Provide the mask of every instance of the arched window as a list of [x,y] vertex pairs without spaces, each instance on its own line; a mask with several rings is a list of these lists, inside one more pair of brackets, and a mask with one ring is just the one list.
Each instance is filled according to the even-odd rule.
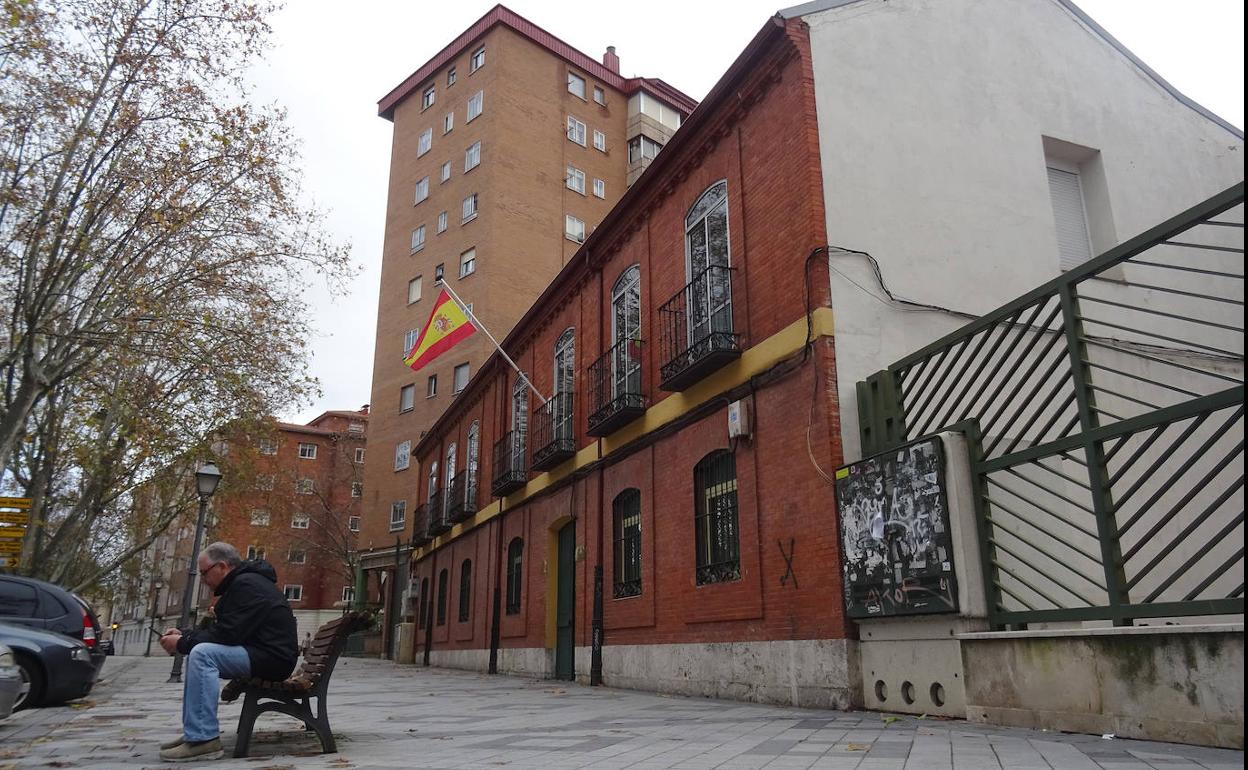
[[720,180],[707,189],[690,208],[686,218],[686,238],[687,278],[690,285],[687,329],[690,344],[706,339],[714,333],[731,333],[732,329],[730,284],[728,267],[730,262],[726,181]]
[[637,488],[629,488],[618,494],[613,502],[614,578],[614,598],[622,598],[640,595],[642,590],[641,569],[641,514],[640,510],[641,494]]
[[445,481],[442,487],[447,491],[443,501],[443,505],[444,511],[450,507],[452,492],[454,492],[453,485],[454,476],[456,472],[457,456],[457,443],[451,443],[447,449],[445,471]]
[[472,565],[471,560],[466,559],[462,562],[461,569],[459,587],[458,606],[458,622],[468,622],[470,616],[471,600],[471,581]]
[[438,626],[442,626],[446,624],[446,619],[448,592],[448,570],[442,569],[439,573],[438,577],[437,594],[437,618],[436,622]]
[[465,500],[475,511],[475,504],[477,496],[477,478],[479,466],[480,440],[480,421],[474,421],[469,428],[466,455],[466,479]]
[[740,579],[737,484],[735,456],[727,450],[719,450],[704,457],[694,468],[696,555],[696,581],[698,585]]
[[527,432],[529,401],[529,387],[524,378],[518,377],[514,385],[512,393],[512,405],[511,424],[512,432],[510,451],[510,471],[523,471],[526,467],[525,462],[527,442]]
[[575,363],[575,328],[568,328],[560,336],[556,342],[554,350],[554,391],[551,404],[553,411],[551,439],[573,439],[572,426],[572,395],[574,391]]
[[612,357],[612,399],[628,394],[639,394],[641,390],[640,307],[640,266],[634,265],[624,271],[613,287],[611,296],[612,312],[612,342],[614,353]]
[[519,614],[521,607],[522,577],[523,543],[522,538],[515,538],[508,544],[506,575],[507,581],[506,604],[506,614],[510,615]]
[[[438,467],[436,460],[431,465],[428,477],[427,496],[427,503],[432,505],[437,494],[439,486]],[[430,514],[434,513],[430,510]]]
[[419,599],[419,610],[417,614],[418,627],[424,628],[427,622],[429,594],[429,581],[427,577],[420,580]]

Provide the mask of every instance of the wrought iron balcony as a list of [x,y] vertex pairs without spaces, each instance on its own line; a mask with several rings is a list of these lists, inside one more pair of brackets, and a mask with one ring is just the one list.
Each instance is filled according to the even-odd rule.
[[739,336],[733,332],[731,276],[734,269],[713,264],[698,275],[678,293],[660,307],[661,349],[660,388],[669,391],[682,391],[741,355]]
[[491,491],[494,496],[502,497],[523,487],[527,481],[526,448],[526,434],[523,429],[508,431],[493,447],[493,474]]
[[532,469],[536,471],[543,471],[553,467],[573,456],[575,452],[575,439],[573,413],[573,393],[556,393],[547,403],[539,407],[533,414],[533,446]]
[[470,478],[469,473],[466,469],[454,476],[448,487],[448,496],[446,505],[447,517],[451,523],[462,522],[472,517],[477,512],[476,494],[477,488],[475,471]]
[[422,504],[416,508],[413,514],[413,524],[412,547],[420,547],[429,543],[431,538],[428,533],[428,513],[427,506]]
[[590,410],[587,433],[592,436],[605,436],[645,413],[646,399],[642,392],[642,351],[643,341],[639,339],[625,339],[614,345],[588,368]]
[[430,497],[426,506],[428,514],[428,522],[427,532],[430,538],[438,536],[448,531],[451,527],[451,523],[447,516],[446,507],[444,503],[442,490],[437,490]]

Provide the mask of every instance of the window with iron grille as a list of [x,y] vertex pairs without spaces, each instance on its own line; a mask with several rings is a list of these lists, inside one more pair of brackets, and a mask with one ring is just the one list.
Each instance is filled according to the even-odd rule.
[[472,565],[471,560],[465,559],[461,566],[458,605],[458,622],[468,622],[470,616],[471,596],[471,577]]
[[640,509],[641,497],[639,489],[629,488],[620,493],[613,502],[614,540],[614,598],[622,598],[640,595],[642,587],[641,572],[641,514]]
[[734,455],[725,449],[706,456],[694,468],[696,555],[696,581],[698,585],[736,580],[740,579],[737,483]]
[[519,614],[521,607],[523,545],[523,539],[515,538],[509,543],[507,559],[507,579],[506,614],[511,615]]
[[440,571],[438,578],[437,593],[436,623],[439,627],[445,625],[446,621],[448,590],[448,573],[446,569]]

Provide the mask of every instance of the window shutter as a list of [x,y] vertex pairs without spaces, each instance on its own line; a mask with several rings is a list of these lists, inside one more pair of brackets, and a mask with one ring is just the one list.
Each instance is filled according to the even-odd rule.
[[1079,175],[1048,167],[1047,171],[1052,208],[1054,212],[1061,270],[1070,270],[1093,258]]

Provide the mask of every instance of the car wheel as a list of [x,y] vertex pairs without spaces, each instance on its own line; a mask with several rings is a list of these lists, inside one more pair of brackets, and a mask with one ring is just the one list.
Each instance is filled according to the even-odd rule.
[[44,684],[42,671],[32,660],[22,655],[17,655],[16,661],[20,679],[20,684],[14,706],[14,711],[39,705],[43,698]]

